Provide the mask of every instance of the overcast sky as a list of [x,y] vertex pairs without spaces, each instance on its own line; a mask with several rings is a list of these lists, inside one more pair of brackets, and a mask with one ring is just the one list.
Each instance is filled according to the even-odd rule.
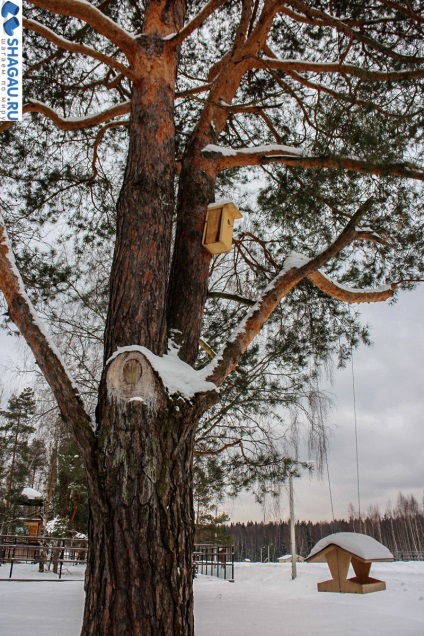
[[[424,307],[424,287],[416,291],[401,294],[396,305],[379,303],[363,307],[363,315],[371,326],[371,334],[374,344],[371,348],[363,346],[354,354],[359,460],[361,508],[364,513],[371,504],[378,504],[383,513],[389,500],[394,504],[400,490],[405,494],[414,494],[421,502],[424,488],[424,331],[423,327]],[[350,501],[357,508],[357,490],[354,417],[351,368],[349,364],[347,369],[336,371],[333,389],[335,405],[329,419],[334,431],[328,455],[335,518],[346,517]],[[304,520],[332,519],[328,481],[306,476],[295,481],[295,501],[297,518]],[[286,519],[288,515],[288,498],[284,493],[278,509],[271,501],[263,509],[247,494],[221,508],[235,521]],[[10,359],[15,350],[14,340],[0,332],[0,377],[8,388],[17,382],[5,370],[14,366]]]
[[[354,368],[357,421],[361,512],[366,512],[369,506],[377,504],[383,514],[389,499],[394,505],[400,490],[405,494],[413,494],[422,502],[424,490],[424,288],[401,294],[395,306],[382,303],[363,306],[362,314],[371,327],[372,347],[363,346],[354,353]],[[329,470],[335,518],[346,517],[350,501],[358,509],[355,442],[355,429],[351,364],[345,369],[336,371],[332,389],[335,405],[329,419],[334,431],[328,455]],[[295,515],[302,520],[331,520],[331,508],[328,481],[326,476],[321,480],[306,475],[295,481]],[[287,494],[283,494],[279,509],[270,502],[263,508],[247,495],[224,507],[233,521],[286,519],[289,515]]]

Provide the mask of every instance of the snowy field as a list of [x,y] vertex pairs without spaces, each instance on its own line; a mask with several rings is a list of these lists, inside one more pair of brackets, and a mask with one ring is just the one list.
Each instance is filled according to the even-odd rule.
[[[199,576],[195,581],[196,636],[395,636],[424,636],[424,562],[400,563],[373,564],[370,574],[386,581],[387,591],[365,595],[329,594],[316,592],[316,583],[329,578],[326,564],[298,564],[298,579],[291,581],[291,564],[264,564],[248,563],[236,564],[235,582],[231,583],[210,577]],[[7,636],[79,636],[83,603],[83,583],[74,579],[82,576],[82,569],[73,567],[64,572],[63,582],[58,583],[47,580],[53,576],[51,572],[39,576],[34,566],[16,566],[16,574],[25,577],[42,577],[43,581],[21,582],[0,581],[0,634]],[[0,579],[8,575],[8,569],[4,565],[0,569]]]

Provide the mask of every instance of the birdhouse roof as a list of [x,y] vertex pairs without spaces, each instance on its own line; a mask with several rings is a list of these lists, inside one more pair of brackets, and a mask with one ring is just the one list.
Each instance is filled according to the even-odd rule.
[[226,208],[231,215],[233,219],[242,218],[242,215],[236,206],[231,200],[227,199],[223,199],[212,203],[208,205],[208,210],[211,210],[221,208]]
[[319,560],[319,556],[325,551],[332,546],[340,548],[365,561],[388,561],[393,560],[393,556],[387,548],[373,538],[364,534],[347,532],[332,534],[320,540],[314,547],[307,558],[308,561],[312,561]]

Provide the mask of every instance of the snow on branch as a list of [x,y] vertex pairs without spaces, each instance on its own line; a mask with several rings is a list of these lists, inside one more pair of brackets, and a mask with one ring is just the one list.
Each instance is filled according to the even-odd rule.
[[70,427],[84,455],[86,461],[90,461],[91,451],[94,444],[94,435],[91,428],[90,416],[86,413],[81,397],[65,365],[58,350],[43,326],[25,290],[21,276],[17,268],[3,219],[0,214],[0,287],[6,300],[10,316],[31,349],[38,365],[43,373],[52,390],[64,419]]
[[365,303],[385,301],[393,296],[395,291],[395,285],[385,285],[375,289],[363,289],[351,288],[333,281],[317,270],[306,277],[319,289],[326,294],[334,298],[345,302],[354,303]]
[[41,8],[46,9],[54,13],[79,19],[85,22],[100,34],[108,39],[125,53],[130,62],[133,58],[136,50],[136,39],[130,34],[118,25],[115,21],[108,17],[101,11],[86,0],[54,0],[29,0],[30,3]]
[[[202,371],[206,380],[213,381],[218,387],[222,384],[229,373],[235,369],[248,346],[259,333],[283,298],[300,283],[303,279],[313,277],[313,283],[325,286],[320,275],[315,276],[318,269],[324,265],[348,245],[358,238],[356,226],[373,203],[373,199],[369,199],[360,207],[334,242],[316,256],[311,258],[293,252],[286,257],[282,269],[266,288],[260,297],[247,313],[245,317],[218,354]],[[349,302],[372,302],[384,300],[392,296],[393,292],[391,287],[384,288],[372,291],[368,290],[350,290],[325,279],[326,289],[333,294],[338,293],[341,300],[349,300]]]
[[57,35],[55,32],[36,21],[24,18],[23,24],[25,28],[34,32],[43,37],[57,46],[62,49],[68,51],[82,54],[97,60],[110,67],[113,68],[131,79],[133,76],[131,70],[126,66],[113,58],[98,51],[92,47],[72,41]]
[[353,76],[366,81],[379,81],[388,82],[401,81],[424,78],[424,68],[401,71],[383,71],[366,69],[361,67],[350,64],[343,64],[339,62],[330,63],[320,62],[314,62],[296,59],[286,59],[282,60],[270,57],[256,57],[254,65],[259,68],[270,68],[286,72],[295,71],[307,71],[315,73],[326,73]]
[[273,144],[237,149],[215,145],[216,144],[209,144],[202,149],[202,153],[205,157],[215,159],[220,165],[220,169],[230,167],[246,165],[255,165],[254,161],[259,165],[260,160],[264,157],[285,155],[294,156],[302,156],[302,150],[298,148],[281,144]]
[[318,170],[326,168],[347,170],[365,174],[373,174],[382,176],[389,175],[415,179],[424,181],[424,170],[409,162],[403,162],[374,164],[356,157],[328,156],[313,156],[299,148],[275,144],[236,149],[209,144],[202,149],[203,156],[216,162],[217,170],[221,171],[228,168],[276,163],[296,167]]
[[[42,114],[55,123],[58,128],[64,130],[78,130],[98,125],[130,112],[130,101],[126,101],[98,113],[76,118],[71,117],[67,118],[61,116],[54,110],[44,103],[36,100],[31,100],[23,106],[23,113],[34,112]],[[0,125],[0,132],[11,126],[12,122],[5,122]]]

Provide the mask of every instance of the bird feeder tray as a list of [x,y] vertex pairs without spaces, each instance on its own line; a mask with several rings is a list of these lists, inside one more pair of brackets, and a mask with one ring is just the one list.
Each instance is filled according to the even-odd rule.
[[[369,574],[372,562],[393,561],[393,556],[387,548],[371,537],[357,533],[346,533],[336,533],[319,541],[307,558],[307,562],[327,562],[332,578],[317,584],[318,592],[333,592],[362,594],[386,590],[386,582],[370,577]],[[350,564],[356,574],[351,578],[347,578]]]
[[208,206],[202,242],[203,246],[213,255],[223,253],[228,253],[231,249],[234,226],[234,220],[242,217],[242,215],[236,206],[231,201],[223,201],[214,203]]

